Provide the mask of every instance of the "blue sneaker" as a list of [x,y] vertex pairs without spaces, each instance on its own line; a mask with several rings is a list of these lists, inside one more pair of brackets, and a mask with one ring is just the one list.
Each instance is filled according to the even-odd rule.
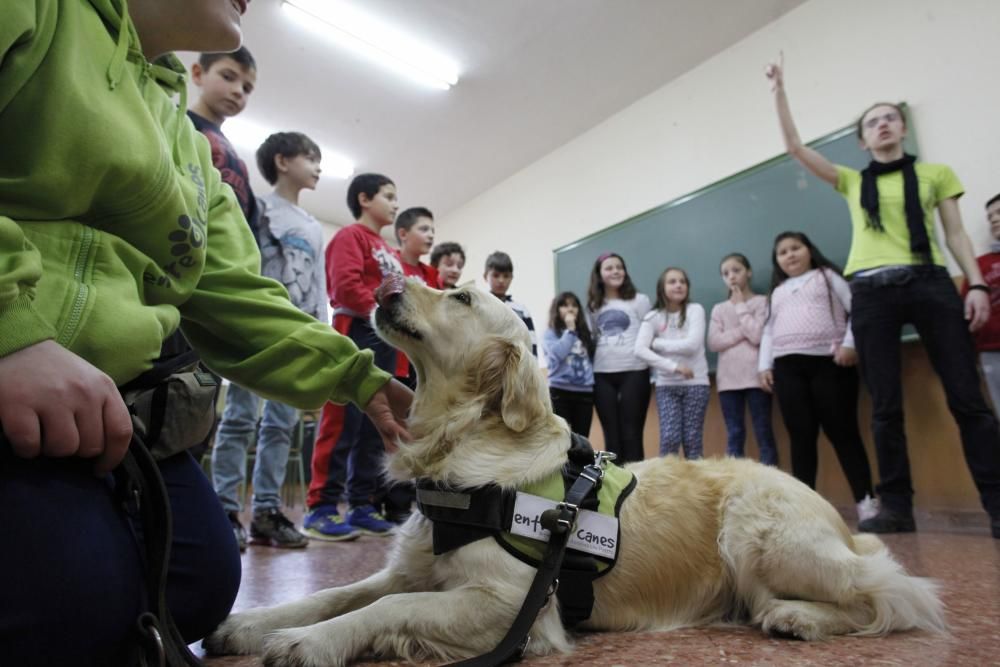
[[347,522],[350,526],[359,531],[366,534],[380,536],[387,536],[392,534],[396,525],[386,520],[382,514],[378,513],[372,505],[362,505],[350,509],[347,515]]
[[357,539],[361,534],[353,526],[348,523],[339,515],[336,506],[328,505],[314,508],[304,515],[302,533],[313,539],[324,541],[345,541]]

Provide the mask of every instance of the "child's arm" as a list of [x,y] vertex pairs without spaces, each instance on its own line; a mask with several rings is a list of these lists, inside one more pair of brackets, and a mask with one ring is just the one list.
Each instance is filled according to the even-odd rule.
[[[739,326],[745,337],[753,346],[760,346],[766,315],[766,300],[758,299],[755,298],[752,304],[749,300],[737,305],[737,312],[739,316]],[[742,304],[743,308],[739,308]]]
[[836,297],[848,315],[845,334],[839,345],[835,345],[833,352],[834,362],[841,366],[854,366],[857,362],[857,356],[851,323],[851,295],[848,283],[840,276],[828,269],[822,269],[827,275]]
[[573,347],[578,339],[576,332],[568,329],[564,330],[561,336],[558,336],[553,329],[547,329],[543,335],[543,345],[546,356],[548,369],[555,369],[562,363],[571,352]]
[[783,52],[778,63],[771,63],[767,69],[767,77],[771,81],[775,99],[776,109],[786,149],[789,154],[816,176],[832,185],[836,186],[838,179],[836,166],[821,154],[803,143],[800,138],[791,113],[785,90],[783,78]]
[[722,316],[719,311],[725,306],[725,301],[713,307],[711,314],[707,338],[707,345],[710,350],[714,352],[720,352],[730,348],[736,345],[744,339],[745,335],[739,327],[732,329],[725,329]]
[[674,373],[678,368],[678,364],[674,361],[658,354],[651,349],[651,344],[655,344],[655,321],[658,317],[651,316],[644,318],[640,325],[635,345],[635,355],[648,365],[668,373]]
[[[963,227],[956,197],[948,197],[938,202],[938,209],[944,231],[946,245],[963,272],[968,283],[972,285],[981,285],[985,284],[969,238]],[[981,290],[968,290],[965,296],[965,317],[969,322],[969,332],[974,332],[981,328],[990,318],[990,305],[989,294]]]
[[332,265],[329,271],[331,277],[328,283],[332,285],[332,299],[340,305],[349,309],[361,317],[367,317],[376,306],[372,290],[363,282],[363,275],[365,258],[363,246],[350,228],[343,228],[331,241],[330,261]]
[[769,319],[763,329],[758,357],[758,375],[761,388],[770,393],[773,391],[773,375],[772,368],[773,364],[772,335],[772,327],[771,322]]
[[672,354],[691,355],[701,349],[705,336],[705,318],[704,309],[698,304],[689,304],[686,316],[684,337],[675,339],[668,339],[661,337],[656,338],[652,344],[653,349],[660,354]]

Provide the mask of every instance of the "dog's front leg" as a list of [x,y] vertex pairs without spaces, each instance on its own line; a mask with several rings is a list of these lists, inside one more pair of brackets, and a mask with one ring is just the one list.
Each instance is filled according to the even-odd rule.
[[448,591],[391,595],[357,611],[311,626],[279,631],[265,638],[263,661],[267,667],[329,667],[345,665],[367,654],[401,658],[412,661],[428,660],[452,660],[484,653],[493,649],[504,635],[517,612],[524,593],[522,589],[515,591],[518,595],[504,595],[498,590],[482,586],[466,586]]
[[405,590],[404,579],[399,573],[389,569],[384,569],[359,582],[341,587],[326,589],[294,602],[267,608],[257,608],[231,615],[210,635],[204,641],[204,646],[211,655],[260,653],[265,634],[281,629],[308,626],[359,609],[387,595]]

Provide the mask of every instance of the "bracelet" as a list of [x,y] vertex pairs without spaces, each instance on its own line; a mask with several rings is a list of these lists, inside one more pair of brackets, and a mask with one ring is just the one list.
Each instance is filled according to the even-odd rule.
[[974,285],[970,285],[968,288],[969,291],[976,290],[982,291],[988,294],[991,292],[991,288],[987,285],[983,284],[976,284]]

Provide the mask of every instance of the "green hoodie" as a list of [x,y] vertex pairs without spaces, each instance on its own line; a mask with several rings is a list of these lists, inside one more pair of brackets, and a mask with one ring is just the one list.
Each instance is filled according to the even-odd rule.
[[[109,374],[120,385],[150,367],[166,337],[179,326],[206,363],[223,376],[262,395],[303,408],[316,408],[328,400],[364,405],[389,376],[374,367],[371,352],[359,352],[351,341],[292,306],[282,285],[259,275],[260,256],[234,195],[212,164],[208,143],[184,115],[185,79],[183,66],[172,56],[167,67],[146,62],[123,0],[4,0],[0,26],[0,357],[50,338]],[[179,92],[181,107],[170,98]]]

